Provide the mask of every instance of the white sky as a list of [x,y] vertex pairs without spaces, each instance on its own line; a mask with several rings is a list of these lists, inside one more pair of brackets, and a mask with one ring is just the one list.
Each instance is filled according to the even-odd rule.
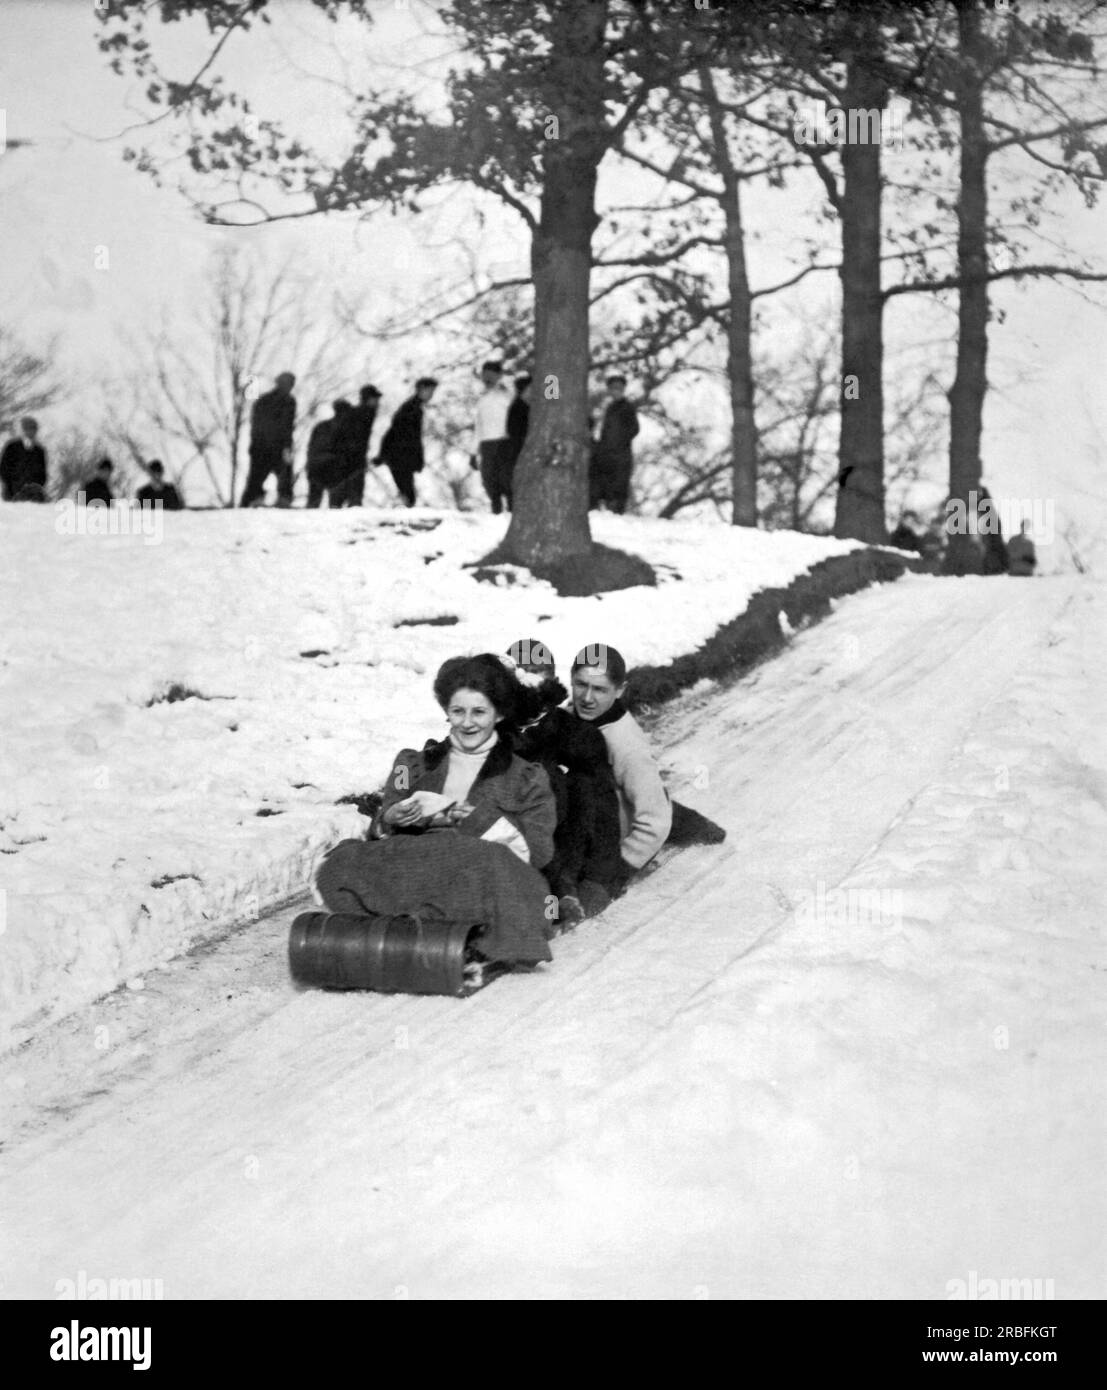
[[[420,251],[419,242],[440,246],[454,225],[472,225],[472,203],[453,199],[448,212],[418,219],[377,216],[366,222],[315,219],[252,231],[230,232],[202,225],[179,194],[157,188],[122,162],[117,134],[143,111],[138,85],[113,75],[95,45],[94,0],[6,0],[0,9],[0,99],[9,139],[35,142],[0,155],[0,292],[6,320],[34,345],[57,333],[62,365],[73,381],[71,406],[43,414],[44,435],[79,413],[94,416],[101,382],[119,361],[119,333],[157,320],[163,304],[184,313],[215,245],[225,237],[256,238],[277,251],[290,247],[315,271],[323,294],[338,284],[364,291],[383,316],[397,297],[426,298],[451,266],[447,250]],[[1107,313],[1064,286],[1043,284],[995,286],[994,303],[1007,317],[992,329],[984,472],[996,494],[1055,499],[1059,514],[1107,527],[1107,458],[1101,441],[1107,433]],[[340,125],[341,100],[332,83],[345,67],[354,82],[377,79],[384,64],[440,76],[442,63],[419,67],[423,55],[438,48],[418,33],[431,22],[425,6],[382,0],[368,41],[359,25],[332,29],[296,0],[277,0],[277,25],[230,52],[231,75],[246,86],[263,111],[277,109],[288,125],[320,141]],[[812,232],[819,190],[802,179],[784,194],[765,193],[749,204],[751,276],[755,285],[786,275],[789,235]],[[918,295],[891,302],[886,320],[890,345],[951,336],[951,315]],[[787,300],[762,301],[775,335],[793,333],[796,313],[835,314],[836,283],[832,275],[814,278]],[[519,220],[493,209],[479,246],[486,264],[526,265],[527,243]],[[1107,246],[1103,207],[1089,212],[1073,197],[1065,206],[1064,236],[1075,252],[1094,256]],[[175,25],[154,35],[180,76],[199,50],[189,26]],[[617,202],[634,186],[632,174],[606,184],[606,195]],[[396,380],[381,380],[387,398],[403,389],[397,351]],[[108,247],[108,269],[95,269],[96,247]],[[1107,303],[1107,289],[1093,286],[1085,293]],[[936,441],[935,467],[939,477],[944,441]],[[360,364],[351,366],[351,384],[361,376]]]

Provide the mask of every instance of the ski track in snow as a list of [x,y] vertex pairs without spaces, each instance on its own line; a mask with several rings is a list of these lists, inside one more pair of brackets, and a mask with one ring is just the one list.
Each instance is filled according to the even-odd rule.
[[[61,1022],[7,1061],[7,1142],[0,1156],[0,1294],[51,1297],[60,1278],[162,1278],[166,1297],[944,1297],[950,1279],[1053,1278],[1058,1298],[1102,1295],[1102,1168],[1099,898],[1107,777],[1101,734],[1104,591],[1072,581],[905,580],[849,599],[780,657],[728,689],[692,693],[670,707],[654,733],[675,794],[729,826],[726,845],[683,852],[597,921],[554,943],[555,964],[504,978],[467,1001],[298,992],[288,980],[284,950],[292,908],[208,946]],[[835,907],[851,889],[870,908]]]

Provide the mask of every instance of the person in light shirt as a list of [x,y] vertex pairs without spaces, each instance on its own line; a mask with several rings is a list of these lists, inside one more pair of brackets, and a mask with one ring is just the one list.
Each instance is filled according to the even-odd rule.
[[507,423],[511,397],[502,382],[503,365],[496,361],[486,361],[480,370],[484,389],[477,402],[474,425],[474,436],[471,466],[478,468],[494,514],[501,514],[504,503],[511,509],[511,476],[514,463]]

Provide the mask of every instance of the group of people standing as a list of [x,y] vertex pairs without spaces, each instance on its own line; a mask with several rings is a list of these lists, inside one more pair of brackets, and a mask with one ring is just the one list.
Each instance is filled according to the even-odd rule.
[[[325,496],[330,508],[361,506],[369,461],[369,446],[383,394],[372,384],[360,387],[357,405],[343,399],[334,401],[331,415],[313,426],[306,449],[307,508],[319,508]],[[475,407],[470,454],[471,467],[478,472],[494,515],[512,509],[515,468],[529,433],[532,376],[516,375],[513,395],[504,383],[504,363],[489,359],[481,368],[482,391]],[[281,372],[272,388],[258,396],[251,409],[247,476],[240,502],[241,507],[262,506],[269,477],[276,475],[277,506],[292,507],[294,484],[294,436],[297,414],[294,373]],[[626,378],[616,373],[607,378],[608,399],[592,449],[588,503],[622,513],[628,502],[633,461],[632,442],[640,429],[634,405],[625,398]],[[425,468],[423,416],[440,383],[429,375],[416,380],[413,393],[395,411],[372,462],[387,467],[405,505],[416,506],[415,478]],[[46,501],[47,459],[34,418],[24,417],[19,432],[0,453],[0,495],[7,501]],[[162,462],[153,459],[146,467],[150,480],[136,495],[140,504],[160,502],[168,511],[184,506],[179,490],[166,480]],[[85,501],[112,502],[111,461],[103,460],[77,497]]]
[[[504,363],[490,359],[481,366],[482,391],[475,407],[469,463],[479,475],[494,515],[512,508],[515,467],[528,435],[532,378],[528,373],[515,376],[513,395],[504,383]],[[344,399],[334,401],[331,416],[313,426],[307,449],[308,508],[318,508],[325,496],[330,507],[361,506],[369,458],[369,444],[382,396],[374,385],[363,385],[357,406]],[[273,389],[259,396],[252,409],[248,475],[241,506],[261,505],[268,477],[276,474],[278,506],[293,505],[293,438],[296,416],[293,373],[280,373]],[[593,447],[590,474],[590,505],[623,512],[628,502],[633,461],[632,442],[640,429],[635,408],[625,395],[626,378],[615,373],[606,380],[609,397]],[[387,467],[406,506],[416,505],[415,479],[425,466],[423,434],[424,413],[440,383],[433,377],[422,377],[393,415],[373,462]]]
[[[6,444],[0,454],[0,498],[7,501],[44,503],[47,499],[47,455],[44,446],[38,442],[38,422],[30,416],[21,419],[18,434]],[[184,504],[178,489],[166,479],[163,462],[155,459],[144,465],[149,481],[137,490],[135,498],[140,507],[159,506],[167,510],[182,510]],[[117,499],[113,489],[114,466],[110,458],[101,458],[96,465],[92,476],[84,481],[74,494],[74,500],[80,504],[109,506]]]

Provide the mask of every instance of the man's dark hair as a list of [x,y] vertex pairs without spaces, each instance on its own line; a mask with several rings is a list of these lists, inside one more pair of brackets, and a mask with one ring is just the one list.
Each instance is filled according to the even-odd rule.
[[616,384],[627,385],[627,379],[624,375],[616,373],[608,376],[606,379],[606,385],[610,386]]
[[160,460],[155,459],[150,461],[146,466],[149,473],[159,476],[164,475],[164,466]]
[[381,398],[381,393],[374,385],[365,385],[360,388],[359,395],[360,399],[364,401],[368,398],[372,397],[377,399]]
[[487,360],[482,364],[481,371],[482,373],[491,371],[500,374],[503,372],[503,362],[496,360]]
[[594,668],[602,671],[617,685],[622,685],[626,681],[627,669],[625,660],[619,651],[613,647],[602,643],[592,643],[581,649],[574,658],[571,669],[573,673],[582,668]]
[[113,470],[113,465],[111,460],[105,457],[98,461],[95,470],[100,471],[106,468],[109,472]]
[[514,378],[514,385],[517,392],[521,394],[523,390],[532,383],[532,378],[530,374],[522,374]]
[[498,722],[511,721],[516,717],[519,689],[516,678],[496,655],[489,652],[475,655],[450,658],[440,668],[434,680],[434,696],[444,711],[459,689],[474,689],[485,696],[496,710]]
[[333,401],[332,407],[334,414],[340,414],[353,408],[349,402],[343,398]]
[[415,389],[417,390],[429,387],[433,387],[437,388],[439,384],[438,380],[432,377],[421,377],[415,383]]

